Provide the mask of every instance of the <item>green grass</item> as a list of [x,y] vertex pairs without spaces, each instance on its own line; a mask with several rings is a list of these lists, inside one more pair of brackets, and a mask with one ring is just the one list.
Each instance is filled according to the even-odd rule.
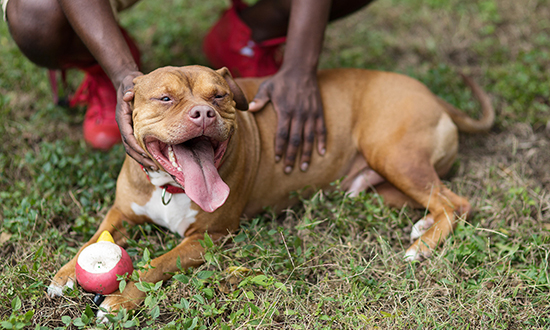
[[[459,158],[446,182],[453,191],[470,199],[475,211],[473,218],[460,223],[454,235],[427,260],[410,264],[401,261],[413,223],[423,216],[423,210],[389,210],[371,193],[352,200],[337,192],[320,192],[279,216],[270,212],[242,222],[241,230],[216,247],[205,238],[206,264],[196,269],[182,271],[166,283],[141,286],[148,296],[140,311],[115,315],[113,328],[200,329],[541,329],[550,327],[550,277],[548,266],[550,252],[550,133],[546,127],[549,119],[550,73],[549,1],[529,1],[385,0],[332,25],[328,28],[320,67],[361,67],[402,72],[420,79],[441,97],[474,115],[478,108],[457,73],[469,73],[491,96],[497,112],[497,123],[489,135],[461,135]],[[0,328],[77,329],[95,326],[92,296],[78,289],[66,291],[66,297],[50,300],[44,290],[54,274],[92,234],[114,200],[115,181],[125,153],[121,145],[106,153],[94,151],[84,145],[81,132],[83,109],[70,110],[52,105],[46,71],[33,65],[21,55],[2,22],[0,31],[0,196],[2,233],[0,239]],[[164,65],[207,64],[200,47],[202,38],[227,1],[178,0],[161,4],[144,0],[120,18],[141,46],[145,72]],[[181,239],[161,228],[149,225],[131,229],[128,251],[137,264],[174,247]],[[71,72],[69,82],[75,88],[82,75]]]

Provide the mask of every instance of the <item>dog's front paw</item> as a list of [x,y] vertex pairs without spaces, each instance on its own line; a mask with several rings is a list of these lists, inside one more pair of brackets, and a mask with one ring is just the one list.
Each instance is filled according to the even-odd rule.
[[63,266],[57,273],[52,280],[47,290],[47,294],[51,297],[62,296],[64,288],[67,287],[71,289],[75,288],[76,278],[75,267],[73,261],[71,261]]
[[133,282],[129,282],[123,292],[117,291],[105,297],[105,300],[100,304],[100,308],[97,313],[97,320],[102,323],[108,322],[107,315],[120,310],[124,308],[124,309],[129,310],[137,308],[140,303],[142,302],[145,297],[145,293],[144,293],[137,289],[137,288]]
[[75,284],[76,278],[75,274],[73,273],[72,275],[66,276],[60,276],[56,275],[50,284],[47,289],[47,292],[48,296],[53,297],[62,296],[64,288],[67,287],[71,289],[73,289]]

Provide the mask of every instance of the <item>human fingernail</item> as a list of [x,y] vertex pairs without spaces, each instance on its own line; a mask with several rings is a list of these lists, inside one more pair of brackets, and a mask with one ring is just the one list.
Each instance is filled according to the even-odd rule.
[[151,170],[156,171],[156,167],[154,166],[150,166]]
[[278,162],[281,160],[281,156],[277,155],[275,157],[275,161]]
[[284,170],[284,172],[288,174],[291,173],[292,169],[292,167],[290,166],[286,166]]
[[321,155],[325,155],[326,151],[325,147],[324,149],[323,147],[320,151],[320,152]]
[[307,171],[307,170],[309,166],[310,165],[306,162],[304,162],[300,165],[302,166],[300,167],[302,171],[305,171],[303,172]]

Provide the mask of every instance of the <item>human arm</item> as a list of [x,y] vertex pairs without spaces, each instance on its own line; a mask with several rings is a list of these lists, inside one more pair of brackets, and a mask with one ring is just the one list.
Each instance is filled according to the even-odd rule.
[[155,164],[148,158],[133,136],[131,113],[131,102],[133,98],[133,78],[141,74],[115,18],[109,0],[103,0],[92,1],[86,0],[58,0],[69,23],[95,59],[102,67],[111,80],[117,91],[117,104],[116,115],[117,121],[127,153],[137,161],[148,168],[156,168]]
[[271,101],[278,115],[277,133],[275,143],[275,152],[276,160],[280,160],[284,156],[285,172],[290,173],[293,168],[298,150],[302,147],[300,163],[300,169],[304,171],[308,168],[314,145],[315,138],[317,138],[317,150],[322,156],[326,149],[326,133],[321,100],[317,79],[317,69],[319,57],[329,16],[331,0],[292,0],[286,48],[282,66],[278,73],[265,81],[261,86],[254,99],[249,106],[250,111],[257,111],[263,108],[267,102]]

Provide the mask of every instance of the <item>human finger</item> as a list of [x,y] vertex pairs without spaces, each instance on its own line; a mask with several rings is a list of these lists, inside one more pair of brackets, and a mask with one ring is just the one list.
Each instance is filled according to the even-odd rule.
[[318,152],[321,156],[325,155],[327,146],[326,145],[327,137],[327,133],[322,106],[321,109],[316,119],[315,120],[315,133],[317,140],[317,148]]
[[300,161],[300,170],[305,172],[309,167],[315,139],[315,119],[310,117],[304,124],[302,149]]
[[294,116],[290,122],[290,128],[286,150],[285,155],[285,173],[290,173],[294,167],[297,154],[302,144],[302,137],[304,126],[304,122],[301,116]]
[[254,98],[249,104],[249,109],[247,109],[251,112],[256,112],[264,108],[266,104],[270,101],[271,97],[271,89],[269,81],[266,81],[260,85],[256,94]]

